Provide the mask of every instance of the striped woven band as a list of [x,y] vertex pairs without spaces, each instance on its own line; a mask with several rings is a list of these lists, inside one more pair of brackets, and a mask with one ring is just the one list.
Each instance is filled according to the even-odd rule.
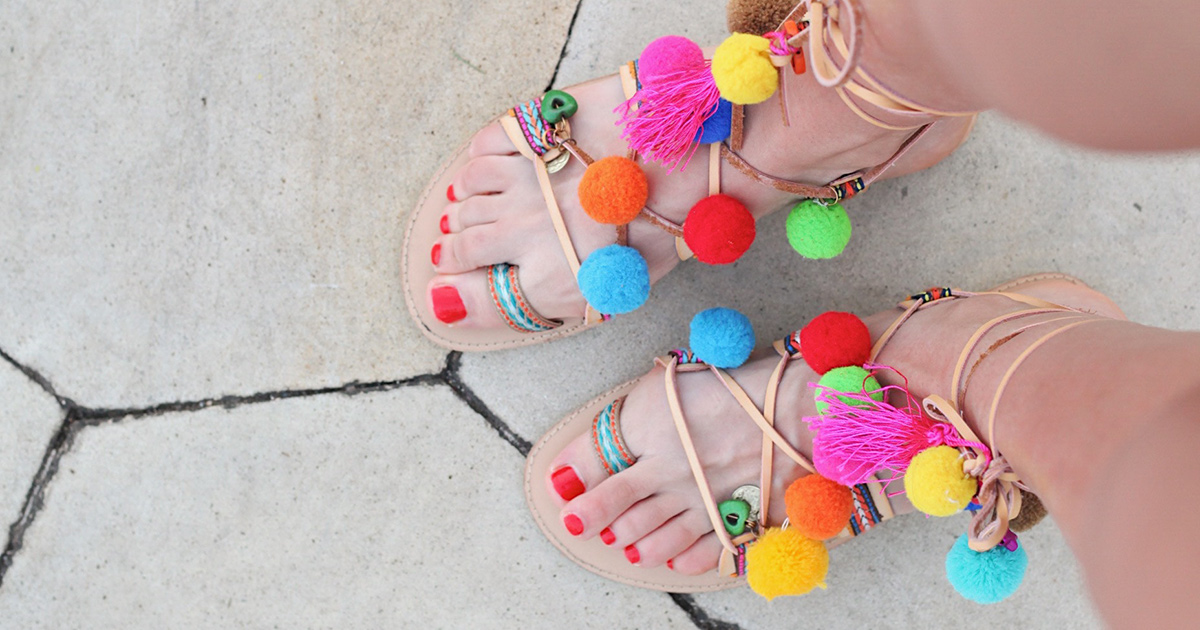
[[512,108],[511,113],[517,121],[531,149],[540,157],[556,145],[553,132],[555,128],[543,119],[541,108],[541,98],[535,98],[525,103],[516,105]]
[[546,319],[540,315],[531,307],[521,291],[517,277],[518,266],[502,263],[488,267],[489,290],[492,298],[505,322],[512,328],[521,332],[543,332],[560,326],[561,322]]
[[865,483],[856,485],[851,488],[854,508],[849,524],[853,535],[857,536],[881,522],[883,518],[876,505],[871,493],[869,485]]
[[636,460],[631,454],[620,435],[619,426],[619,417],[624,398],[620,398],[612,402],[597,414],[593,422],[592,431],[593,447],[609,475],[615,474],[628,468],[634,464]]

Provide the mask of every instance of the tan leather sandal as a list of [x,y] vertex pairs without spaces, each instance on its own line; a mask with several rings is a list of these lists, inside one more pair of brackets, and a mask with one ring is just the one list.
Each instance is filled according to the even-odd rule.
[[[772,38],[735,34],[708,60],[695,44],[677,37],[657,39],[640,58],[619,68],[627,103],[623,115],[630,147],[628,155],[593,159],[572,135],[568,118],[581,106],[568,93],[556,90],[512,108],[498,119],[520,153],[532,163],[566,262],[577,279],[588,306],[578,316],[552,320],[538,313],[521,290],[518,267],[502,263],[488,268],[489,290],[506,327],[491,329],[460,328],[438,320],[425,295],[436,273],[427,252],[441,234],[442,196],[456,172],[468,162],[465,146],[438,172],[410,215],[403,243],[401,274],[408,309],[426,336],[439,345],[463,351],[495,350],[538,343],[571,335],[638,307],[649,297],[650,281],[644,258],[628,244],[628,223],[643,220],[674,236],[680,260],[694,257],[711,264],[727,264],[741,255],[754,239],[754,220],[744,205],[720,191],[721,165],[725,163],[758,182],[809,200],[796,206],[787,220],[788,238],[798,252],[817,259],[837,255],[849,240],[850,223],[839,203],[866,189],[931,130],[930,116],[973,116],[974,112],[946,112],[925,107],[897,95],[858,66],[861,16],[853,7],[858,0],[812,0],[798,6]],[[752,56],[759,67],[726,69],[725,74],[802,71],[807,58],[819,83],[835,89],[854,112],[877,127],[912,132],[895,153],[883,163],[842,176],[822,186],[773,177],[742,158],[744,108],[740,97],[723,98],[718,69],[722,49],[730,42],[755,49]],[[636,162],[645,156],[673,168],[703,144],[709,178],[707,196],[699,199],[682,226],[645,207],[648,185]],[[551,176],[573,158],[588,166],[580,186],[580,202],[593,219],[614,225],[613,244],[582,257],[573,243],[552,188]],[[698,97],[686,107],[672,107],[671,96],[681,78]],[[644,77],[648,58],[658,59],[653,80]],[[636,126],[640,122],[662,123],[669,108],[670,124]],[[673,144],[662,139],[665,127],[675,136]],[[781,113],[787,122],[786,98],[780,97]],[[665,62],[651,51],[670,50]]]
[[[784,527],[809,532],[796,523],[767,523],[771,500],[772,475],[776,451],[816,477],[825,477],[848,488],[851,509],[848,514],[817,515],[821,521],[833,518],[837,525],[811,537],[825,541],[824,547],[836,546],[895,516],[881,480],[891,478],[877,466],[849,483],[812,462],[775,430],[780,384],[786,369],[794,361],[807,360],[800,351],[800,331],[772,344],[779,359],[767,385],[761,409],[727,371],[699,362],[689,350],[676,350],[654,361],[661,369],[673,420],[710,520],[723,548],[717,571],[701,576],[682,575],[666,568],[632,566],[622,554],[597,538],[583,540],[570,535],[560,519],[561,507],[545,483],[556,456],[578,437],[590,433],[594,451],[609,474],[617,474],[636,463],[636,458],[624,445],[619,429],[621,403],[642,379],[631,380],[600,395],[555,425],[530,449],[525,470],[525,496],[538,527],[563,554],[587,570],[618,582],[649,589],[683,593],[721,590],[741,585],[755,545]],[[676,374],[709,371],[734,398],[763,435],[761,475],[750,494],[757,495],[739,530],[730,529],[728,501],[740,498],[737,491],[729,498],[715,496],[696,453],[676,388]],[[1029,310],[1005,315],[985,324],[963,350],[963,357],[975,356],[979,340],[998,323],[1038,314],[1060,311],[1066,317],[1085,318],[1080,312],[1012,292],[1024,285],[1047,280],[1059,280],[1087,286],[1066,274],[1048,273],[1020,277],[978,294],[937,288],[902,301],[905,310],[873,346],[864,340],[863,356],[871,363],[905,321],[916,311],[941,300],[974,295],[1002,295],[1030,306]],[[1020,520],[1020,530],[1031,528],[1044,513],[1037,505],[1021,518],[1020,486],[1007,471],[990,476],[978,519],[985,525],[972,528],[994,546],[1005,536],[996,521]],[[818,565],[810,578],[803,577],[789,590],[778,590],[770,579],[750,584],[767,598],[782,594],[797,594],[823,584],[824,569]],[[953,425],[975,443],[980,440],[959,421]],[[1031,346],[1008,372],[1012,372],[1044,339]],[[955,382],[963,381],[965,359],[960,359]],[[787,508],[790,521],[798,520],[789,495]],[[825,553],[805,544],[814,557]],[[659,378],[654,373],[641,378]],[[995,398],[1003,393],[1003,383]]]

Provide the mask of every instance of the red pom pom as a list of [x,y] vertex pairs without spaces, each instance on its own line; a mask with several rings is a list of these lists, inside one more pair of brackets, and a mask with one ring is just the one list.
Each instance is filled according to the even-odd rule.
[[745,253],[754,241],[756,230],[754,218],[742,203],[728,195],[718,194],[704,198],[690,210],[683,227],[683,238],[697,259],[708,264],[726,264],[735,261]]
[[619,156],[609,156],[596,161],[587,168],[578,187],[578,198],[586,213],[597,222],[616,225],[624,225],[635,219],[644,207],[648,198],[648,180],[638,165],[630,159]]
[[835,368],[851,366],[860,366],[868,360],[871,348],[870,334],[866,325],[856,316],[850,313],[830,311],[817,317],[801,330],[800,335],[801,350],[805,360],[813,370],[822,375]]
[[813,474],[801,478],[791,484],[785,494],[785,504],[790,526],[806,537],[816,540],[825,540],[835,537],[846,528],[853,512],[853,499],[849,488],[817,474]]

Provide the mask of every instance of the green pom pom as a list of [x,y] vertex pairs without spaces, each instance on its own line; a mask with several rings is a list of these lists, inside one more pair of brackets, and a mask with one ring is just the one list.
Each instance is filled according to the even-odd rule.
[[850,240],[852,228],[848,215],[839,203],[824,205],[813,200],[804,200],[795,206],[790,212],[786,220],[786,232],[789,243],[800,255],[813,259],[826,259],[835,257],[842,252]]
[[[873,400],[879,402],[883,401],[883,393],[877,380],[861,367],[855,366],[848,366],[833,369],[826,373],[818,382],[819,386],[840,392],[851,393],[861,393],[865,389]],[[829,404],[817,398],[817,409],[820,414],[827,414]],[[856,404],[851,398],[838,397],[841,401],[847,404]],[[862,405],[861,401],[858,405]]]

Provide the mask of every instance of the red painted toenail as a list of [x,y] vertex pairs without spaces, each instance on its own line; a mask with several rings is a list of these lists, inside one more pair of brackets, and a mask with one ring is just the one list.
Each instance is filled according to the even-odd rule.
[[431,289],[431,297],[434,313],[438,320],[448,324],[456,322],[466,317],[467,311],[456,288],[452,286],[439,286]]
[[573,499],[581,494],[585,491],[585,487],[576,474],[572,467],[567,466],[558,469],[552,473],[551,478],[555,490],[561,498],[568,501]]
[[435,243],[431,250],[431,261],[434,266],[438,265],[440,260],[441,248],[441,243]]
[[601,531],[599,535],[602,541],[606,545],[611,545],[615,540],[615,536],[608,527]]
[[583,532],[584,528],[582,521],[575,514],[568,514],[563,518],[564,526],[571,535],[576,536],[580,535]]
[[449,202],[456,202],[457,200],[454,193],[452,183],[447,189],[446,196]]
[[634,545],[630,545],[625,548],[624,552],[627,559],[631,564],[637,564],[640,560],[640,554]]
[[442,234],[448,234],[450,231],[448,219],[448,215],[442,215],[439,224],[439,229]]
[[668,559],[666,563],[667,568],[670,570],[674,570],[673,563],[673,559]]

